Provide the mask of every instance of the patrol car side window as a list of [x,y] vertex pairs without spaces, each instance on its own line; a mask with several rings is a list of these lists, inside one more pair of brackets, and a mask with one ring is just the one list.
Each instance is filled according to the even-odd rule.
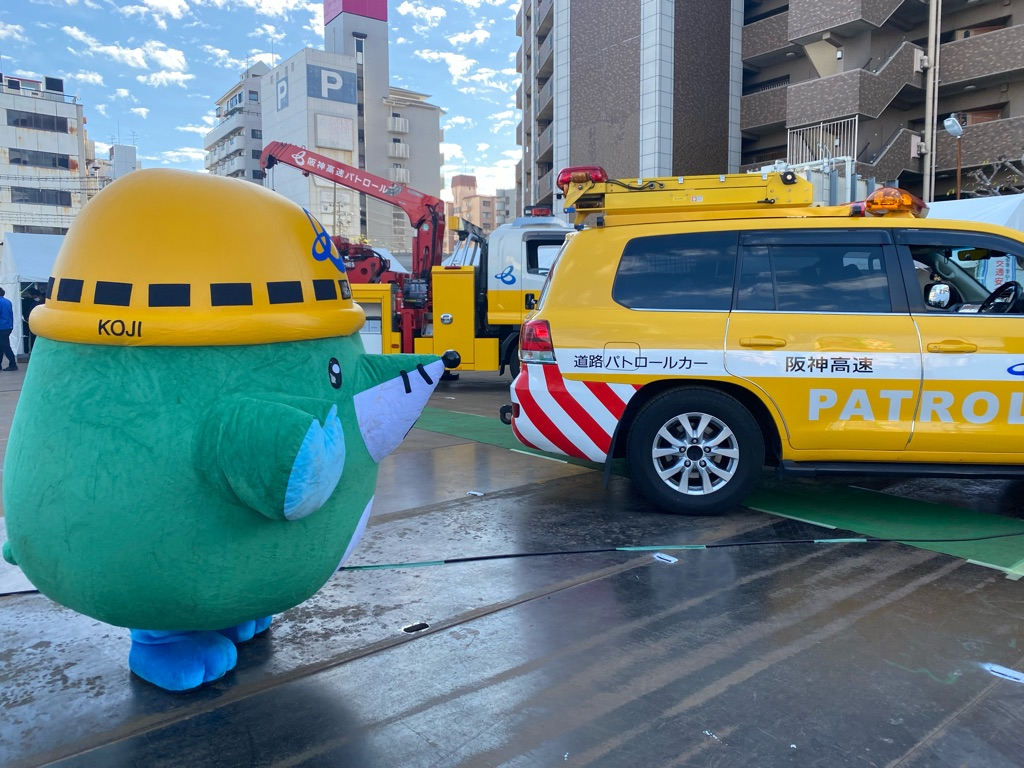
[[630,309],[729,311],[731,304],[736,258],[737,232],[711,232],[664,235],[636,238],[628,242],[621,257],[612,289],[612,300]]
[[882,247],[878,245],[802,245],[779,244],[775,245],[747,245],[742,248],[740,277],[737,294],[737,310],[771,310],[795,312],[887,313],[892,311]]

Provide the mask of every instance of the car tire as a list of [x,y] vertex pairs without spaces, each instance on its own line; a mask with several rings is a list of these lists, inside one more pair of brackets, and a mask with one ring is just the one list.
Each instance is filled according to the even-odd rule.
[[733,509],[751,492],[759,480],[764,463],[764,439],[758,424],[746,407],[733,397],[713,389],[692,387],[672,389],[655,397],[642,407],[628,434],[626,450],[629,470],[635,484],[648,500],[666,512],[687,515],[718,515]]

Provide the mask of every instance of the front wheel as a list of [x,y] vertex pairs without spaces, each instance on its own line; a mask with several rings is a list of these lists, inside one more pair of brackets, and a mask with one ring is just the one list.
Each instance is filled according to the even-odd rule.
[[719,391],[705,388],[685,388],[669,391],[655,397],[642,408],[629,432],[626,451],[630,474],[639,489],[648,500],[667,512],[690,515],[718,515],[735,507],[752,491],[760,476],[764,459],[764,440],[756,420],[739,401]]

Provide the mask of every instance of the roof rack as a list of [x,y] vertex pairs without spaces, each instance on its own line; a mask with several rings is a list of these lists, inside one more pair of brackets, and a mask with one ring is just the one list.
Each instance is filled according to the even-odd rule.
[[564,196],[564,211],[576,213],[576,223],[580,225],[589,214],[598,213],[610,217],[631,214],[675,214],[674,219],[689,214],[702,218],[714,213],[744,211],[752,215],[787,215],[767,212],[776,209],[808,208],[813,205],[813,184],[791,171],[774,171],[757,174],[732,174],[670,177],[630,180],[609,179],[606,172],[597,166],[567,168],[558,174],[557,183]]

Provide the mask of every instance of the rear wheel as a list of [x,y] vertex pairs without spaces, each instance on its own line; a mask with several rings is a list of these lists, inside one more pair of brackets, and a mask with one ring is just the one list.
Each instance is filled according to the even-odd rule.
[[627,441],[627,460],[633,480],[648,500],[671,514],[714,515],[724,513],[739,504],[754,489],[763,468],[764,441],[756,420],[739,401],[719,391],[705,388],[681,388],[666,392],[654,398],[642,408],[631,428]]

